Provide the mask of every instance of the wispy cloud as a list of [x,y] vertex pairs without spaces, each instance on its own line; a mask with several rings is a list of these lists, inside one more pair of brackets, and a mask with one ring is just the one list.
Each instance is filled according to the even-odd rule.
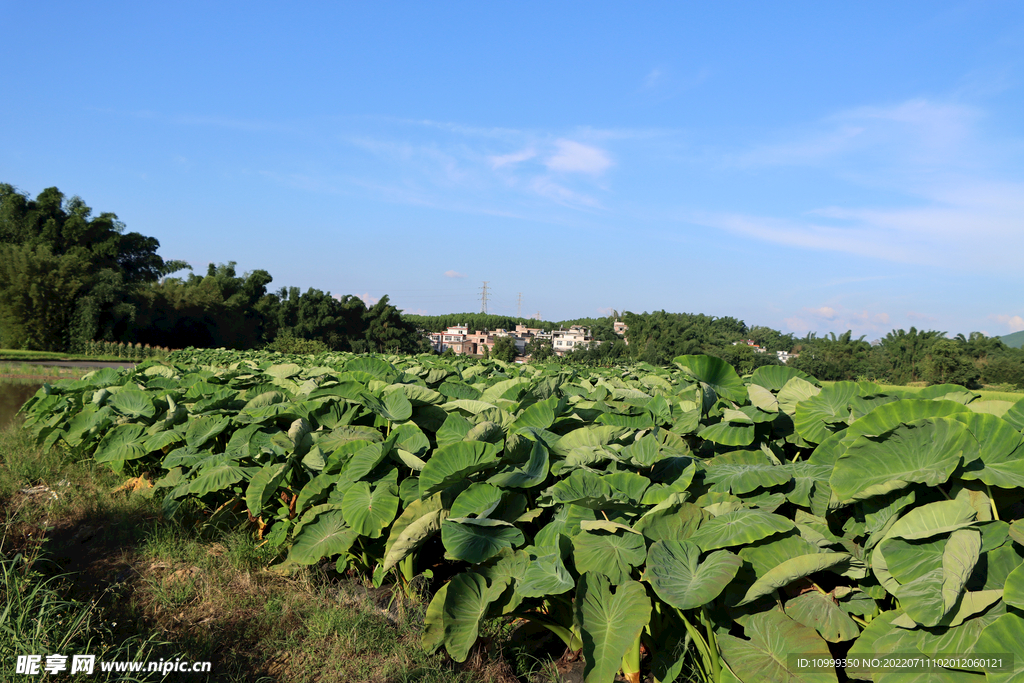
[[785,329],[799,335],[804,335],[810,332],[834,331],[841,332],[852,329],[854,336],[880,334],[891,330],[890,315],[884,312],[873,312],[865,309],[852,310],[839,305],[822,305],[824,306],[803,308],[799,313],[784,319]]
[[955,103],[935,102],[923,99],[914,99],[893,105],[855,107],[802,126],[799,133],[786,136],[784,140],[760,144],[734,156],[732,162],[740,166],[813,165],[842,160],[849,162],[852,157],[870,157],[876,164],[897,165],[944,162],[949,163],[962,163],[965,150],[976,139],[975,128],[984,115],[979,109]]
[[508,154],[491,156],[489,158],[492,168],[499,168],[535,158],[538,154],[533,148],[528,148],[517,152],[513,152]]
[[575,172],[598,175],[602,173],[610,167],[613,163],[605,151],[596,147],[565,139],[555,140],[555,152],[545,161],[545,165],[552,171],[565,172]]
[[454,270],[449,270],[444,273],[444,277],[451,278],[463,278],[467,277],[466,274],[458,272]]
[[780,245],[947,268],[1012,267],[1024,249],[1024,183],[1018,178],[993,176],[998,154],[984,142],[978,126],[985,112],[962,104],[915,99],[889,106],[865,106],[847,110],[811,125],[812,131],[787,141],[756,146],[731,158],[737,166],[795,166],[822,171],[845,186],[871,191],[886,199],[874,206],[859,204],[808,206],[801,212],[778,216],[722,212],[691,217],[693,222]]

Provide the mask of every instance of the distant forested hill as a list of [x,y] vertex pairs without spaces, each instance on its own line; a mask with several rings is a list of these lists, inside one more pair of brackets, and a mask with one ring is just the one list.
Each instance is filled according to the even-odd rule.
[[1024,331],[1019,331],[1014,333],[1000,337],[1000,340],[1007,346],[1013,348],[1024,348]]

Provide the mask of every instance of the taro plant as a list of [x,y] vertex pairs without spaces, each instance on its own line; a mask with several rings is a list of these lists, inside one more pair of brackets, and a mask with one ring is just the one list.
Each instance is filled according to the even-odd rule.
[[619,672],[628,680],[765,681],[909,680],[906,671],[800,669],[793,655],[834,659],[893,654],[931,656],[978,653],[1014,655],[1008,671],[963,664],[927,672],[925,681],[1009,681],[1024,673],[1024,444],[1024,403],[985,402],[958,386],[940,385],[914,395],[863,382],[821,383],[790,367],[766,366],[743,378],[720,358],[681,355],[670,369],[641,364],[610,369],[518,366],[497,361],[327,353],[311,356],[190,349],[127,371],[100,370],[78,381],[44,386],[23,408],[41,444],[59,444],[121,471],[156,478],[168,516],[187,510],[211,532],[226,525],[246,525],[288,555],[282,567],[323,563],[409,588],[417,576],[433,576],[422,644],[464,662],[477,644],[482,622],[491,617],[519,618],[547,629],[584,658],[587,683],[609,683]]

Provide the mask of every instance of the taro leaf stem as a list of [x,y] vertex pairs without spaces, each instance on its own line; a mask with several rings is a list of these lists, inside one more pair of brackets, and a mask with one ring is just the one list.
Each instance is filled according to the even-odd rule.
[[986,483],[986,489],[990,504],[994,520],[1000,520],[1000,519],[994,499],[990,486]]
[[708,643],[696,628],[689,621],[681,610],[677,609],[676,610],[701,657],[702,670],[706,673],[713,670]]
[[706,610],[705,606],[701,606],[701,619],[705,629],[707,637],[707,643],[711,661],[712,676],[714,683],[720,683],[721,679],[721,662],[720,664],[717,642],[711,622]]
[[640,683],[640,637],[639,633],[630,648],[623,657],[622,662],[622,669],[625,679],[631,683]]

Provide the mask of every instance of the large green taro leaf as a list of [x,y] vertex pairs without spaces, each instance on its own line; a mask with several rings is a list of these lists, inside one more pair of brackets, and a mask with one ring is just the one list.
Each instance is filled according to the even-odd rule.
[[594,520],[595,514],[593,510],[582,506],[569,504],[558,506],[552,520],[539,531],[534,539],[534,544],[539,547],[543,546],[558,547],[562,536],[570,538],[578,533],[582,522]]
[[748,493],[762,487],[767,488],[787,484],[791,481],[792,477],[790,468],[773,465],[762,451],[738,451],[720,455],[711,460],[705,474],[705,481],[712,484],[711,491],[730,492],[737,495]]
[[822,638],[830,642],[841,642],[851,640],[860,635],[860,630],[856,623],[837,603],[831,595],[814,590],[802,594],[787,601],[785,608],[786,614],[803,625],[816,630]]
[[1010,423],[1016,429],[1024,431],[1024,399],[1021,399],[1010,407],[1003,416],[1003,419]]
[[275,493],[286,472],[287,463],[267,464],[253,475],[246,490],[245,498],[248,510],[252,516],[258,517],[266,504]]
[[792,377],[778,393],[777,400],[778,398],[779,411],[787,415],[791,416],[795,415],[796,406],[802,401],[806,400],[816,395],[821,391],[820,387],[800,377]]
[[186,431],[186,444],[190,447],[198,449],[230,426],[230,421],[227,417],[215,415],[209,415],[207,416],[201,416],[190,421],[189,425]]
[[654,543],[649,550],[643,579],[648,582],[663,601],[679,609],[686,610],[702,606],[714,600],[734,577],[742,564],[742,559],[730,552],[722,550],[709,553],[702,563],[699,559],[701,553],[699,547],[688,541],[667,540]]
[[384,528],[393,521],[398,509],[399,502],[397,485],[384,479],[372,491],[368,482],[356,482],[346,491],[342,504],[342,508],[346,522],[360,535],[372,538],[380,537]]
[[1022,439],[1021,432],[1017,430],[1006,421],[992,415],[971,413],[955,415],[957,419],[965,423],[976,439],[979,445],[978,459],[965,464],[963,479],[980,480],[987,485],[1005,488],[1017,488],[1024,487],[1024,448],[1021,444]]
[[549,429],[558,415],[562,413],[566,404],[566,399],[552,396],[547,399],[530,405],[517,416],[512,426],[513,431],[528,427],[533,427],[539,429]]
[[993,655],[999,653],[1007,653],[1013,656],[1012,671],[1000,672],[991,671],[986,672],[986,682],[991,683],[1019,683],[1024,677],[1024,618],[1016,614],[1008,613],[999,617],[984,630],[970,651],[979,655]]
[[299,564],[308,565],[314,564],[323,559],[347,552],[359,535],[345,524],[343,513],[339,510],[330,510],[320,515],[315,522],[304,527],[296,538],[290,550],[288,560]]
[[782,516],[757,510],[741,509],[718,516],[704,523],[687,539],[696,544],[704,551],[751,543],[774,534],[795,529],[793,522]]
[[629,581],[618,586],[613,594],[607,577],[599,574],[585,574],[579,581],[575,606],[575,619],[580,628],[583,642],[583,652],[586,662],[584,672],[586,683],[609,683],[622,664],[622,659],[650,620],[651,604],[644,587],[636,581]]
[[526,440],[531,445],[529,458],[526,463],[518,466],[511,465],[499,471],[488,479],[488,483],[505,488],[533,488],[543,483],[547,477],[549,469],[549,457],[548,450],[541,442]]
[[451,517],[489,517],[502,501],[503,491],[497,487],[487,483],[474,483],[459,494],[451,506],[450,511]]
[[509,523],[501,520],[450,517],[441,524],[442,541],[448,555],[455,559],[461,560],[474,564],[479,564],[496,555],[503,548],[510,548],[522,545],[525,539],[521,531]]
[[718,641],[727,664],[743,683],[760,683],[770,681],[774,683],[837,683],[837,677],[833,669],[804,671],[791,668],[792,654],[811,659],[817,658],[828,659],[833,658],[824,640],[813,630],[802,625],[776,609],[752,615],[743,627],[749,641],[725,634],[718,635]]
[[412,406],[402,387],[396,386],[384,395],[382,416],[393,422],[402,422],[408,420],[412,415]]
[[901,424],[906,424],[927,418],[945,417],[969,411],[964,405],[953,401],[937,400],[904,399],[882,405],[852,423],[845,432],[844,442],[849,443],[860,436],[879,436],[895,428]]
[[822,389],[820,393],[797,404],[793,420],[795,428],[802,438],[812,443],[820,443],[831,434],[846,428],[850,417],[850,402],[859,394],[859,386],[854,382],[838,382]]
[[706,355],[685,355],[674,358],[674,362],[678,365],[689,375],[703,384],[707,385],[719,396],[738,403],[744,402],[747,397],[746,387],[732,366],[722,359]]
[[364,372],[371,375],[380,380],[386,380],[396,375],[398,370],[390,363],[380,358],[375,358],[364,356],[358,356],[348,361],[344,366],[345,372]]
[[464,662],[477,639],[480,623],[486,614],[490,604],[499,598],[506,587],[508,582],[496,581],[489,586],[485,577],[472,571],[456,575],[448,584],[443,606],[442,615],[445,648],[455,661]]
[[480,398],[482,392],[470,385],[456,380],[447,380],[438,387],[438,392],[451,399],[461,399],[476,400]]
[[94,458],[97,463],[109,463],[115,470],[120,471],[125,461],[140,458],[147,454],[144,444],[146,440],[145,426],[138,424],[130,424],[117,427],[106,434],[99,444],[95,452]]
[[760,386],[774,392],[780,392],[788,381],[795,377],[800,378],[810,383],[817,385],[817,380],[803,372],[794,368],[785,366],[773,366],[769,365],[756,368],[750,379],[751,384]]
[[776,566],[755,581],[738,604],[740,606],[747,604],[763,596],[773,593],[776,589],[787,585],[796,579],[805,577],[817,572],[827,570],[850,561],[852,556],[847,553],[824,552],[803,555],[789,559]]
[[[856,438],[836,461],[830,483],[840,501],[858,500],[904,488],[915,482],[934,487],[947,481],[960,462],[965,451],[978,448],[974,437],[962,423],[950,418],[926,418],[913,423],[900,425],[878,438],[863,436]],[[883,410],[893,404],[889,404],[877,410]]]
[[959,605],[967,582],[980,556],[981,536],[977,529],[957,529],[946,539],[939,538],[928,541],[907,541],[901,538],[888,538],[879,547],[889,572],[900,584],[894,593],[912,621],[927,627],[937,627],[951,611]]
[[118,413],[134,418],[144,417],[149,418],[156,416],[156,409],[151,398],[146,392],[134,389],[125,389],[114,394],[108,402]]
[[647,553],[643,535],[630,531],[610,532],[594,531],[582,531],[572,539],[574,560],[577,571],[581,573],[595,572],[607,576],[613,584],[620,584],[629,579],[632,568],[643,564]]
[[396,446],[416,456],[422,457],[430,448],[430,441],[420,428],[415,423],[410,422],[399,425],[392,430],[392,434],[396,437]]
[[1024,564],[1014,570],[1007,576],[1004,587],[1004,594],[1003,598],[1007,605],[1020,609],[1024,609]]
[[777,414],[779,411],[779,405],[777,397],[768,389],[756,384],[750,384],[748,387],[748,394],[752,405],[764,411]]
[[440,492],[428,498],[416,500],[409,504],[392,526],[386,545],[383,563],[384,571],[388,571],[409,554],[417,549],[439,530],[442,522],[449,514],[443,509]]
[[522,580],[517,585],[516,590],[523,598],[541,598],[550,595],[558,595],[566,592],[575,586],[573,579],[566,568],[558,551],[552,549],[552,552],[537,557],[531,560],[527,567]]
[[562,436],[552,447],[552,451],[557,455],[564,457],[575,448],[582,446],[603,446],[611,443],[629,431],[627,428],[608,425],[580,427]]
[[793,558],[818,552],[818,546],[802,537],[795,530],[780,534],[752,543],[741,548],[738,553],[745,563],[749,563],[754,572],[755,578],[764,576],[771,570]]
[[972,525],[976,517],[975,509],[960,501],[939,501],[913,508],[902,517],[891,527],[885,536],[912,540],[925,539],[941,534],[945,534]]
[[497,445],[485,442],[458,442],[436,449],[420,473],[420,497],[426,497],[464,480],[472,474],[493,468],[498,464]]
[[690,503],[683,502],[683,496],[676,494],[650,510],[634,523],[633,528],[643,534],[650,541],[671,540],[681,540],[689,538],[704,520],[711,516],[700,508]]
[[724,420],[702,429],[697,435],[701,438],[724,446],[747,446],[753,442],[755,434],[755,425],[726,421]]
[[544,491],[542,498],[538,501],[541,505],[561,503],[565,504],[569,503],[594,509],[603,509],[613,507],[615,500],[615,493],[610,484],[600,476],[592,472],[584,470],[573,470],[568,477],[560,480]]
[[196,496],[202,496],[214,491],[220,491],[228,488],[246,478],[251,468],[243,468],[232,462],[225,462],[202,470],[189,486],[189,493]]
[[444,642],[443,610],[447,592],[450,583],[445,583],[436,592],[428,605],[424,615],[423,634],[421,638],[421,647],[429,654],[433,654]]
[[450,413],[442,425],[437,431],[435,437],[439,448],[455,443],[461,442],[472,428],[474,424],[464,417],[457,413]]

